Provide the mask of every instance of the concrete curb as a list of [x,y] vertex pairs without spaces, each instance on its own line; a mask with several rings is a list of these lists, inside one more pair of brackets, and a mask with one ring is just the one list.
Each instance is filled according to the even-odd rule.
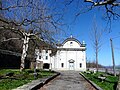
[[56,77],[60,75],[61,74],[57,72],[55,75],[44,78],[36,80],[33,80],[33,81],[29,83],[19,87],[15,89],[12,90],[36,90],[40,88],[44,85],[48,83],[50,81]]
[[85,80],[89,82],[96,90],[104,90],[98,86],[93,82],[85,77],[82,73],[78,73],[84,78],[85,78]]

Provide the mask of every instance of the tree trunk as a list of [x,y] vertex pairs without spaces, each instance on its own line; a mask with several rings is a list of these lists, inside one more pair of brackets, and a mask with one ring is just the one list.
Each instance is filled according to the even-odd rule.
[[112,55],[113,67],[113,71],[115,77],[116,75],[115,64],[114,55],[114,51],[113,46],[112,39],[110,39],[111,47]]
[[30,38],[27,36],[26,35],[24,39],[23,42],[24,40],[23,47],[23,52],[22,50],[21,60],[20,71],[23,71],[25,67],[25,59],[27,55],[28,46],[29,40]]
[[98,73],[98,50],[96,48],[96,67]]
[[30,69],[34,69],[34,62],[35,61],[31,60],[30,67]]

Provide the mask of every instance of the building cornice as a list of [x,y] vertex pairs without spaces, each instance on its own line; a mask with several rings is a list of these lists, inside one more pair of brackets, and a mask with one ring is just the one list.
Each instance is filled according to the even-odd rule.
[[76,39],[72,37],[65,39],[62,44],[63,45],[68,41],[74,41],[77,42],[81,47],[81,43]]
[[57,48],[57,50],[70,51],[85,51],[87,49],[84,47],[80,47],[82,48]]

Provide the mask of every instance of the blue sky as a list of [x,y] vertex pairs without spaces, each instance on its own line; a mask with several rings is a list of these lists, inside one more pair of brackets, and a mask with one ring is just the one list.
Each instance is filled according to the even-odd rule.
[[[64,22],[67,23],[68,27],[67,28],[63,28],[63,29],[66,33],[66,35],[62,36],[61,37],[61,41],[62,41],[66,38],[70,36],[71,34],[77,39],[81,42],[84,40],[85,41],[87,45],[87,49],[86,53],[87,55],[87,59],[91,61],[95,60],[95,54],[91,43],[93,42],[90,39],[90,32],[93,26],[93,20],[94,16],[96,19],[96,23],[97,21],[98,28],[103,29],[104,29],[108,30],[108,28],[106,29],[107,23],[108,22],[101,17],[105,14],[104,13],[103,10],[99,10],[96,8],[90,11],[83,14],[81,14],[77,17],[75,21],[74,22],[76,11],[79,9],[76,9],[75,4],[73,4],[67,7],[68,12],[67,10],[64,16]],[[116,65],[120,65],[120,44],[119,46],[120,42],[120,20],[115,20],[117,21],[112,21],[111,27],[111,31],[110,34],[107,30],[103,35],[102,40],[102,45],[101,49],[99,53],[99,60],[98,62],[103,65],[107,66],[112,65],[112,57],[110,43],[110,38],[113,38],[113,42],[114,50],[115,61]]]
[[[57,12],[54,10],[61,10],[58,12],[62,13],[60,12],[64,13],[63,21],[66,25],[67,26],[61,27],[62,31],[61,30],[62,34],[58,34],[61,36],[57,38],[62,42],[65,39],[69,37],[70,37],[71,34],[77,39],[81,42],[84,40],[86,42],[87,46],[86,55],[87,53],[87,59],[91,61],[95,60],[95,54],[91,43],[93,42],[90,39],[90,32],[93,26],[93,19],[95,16],[98,27],[98,28],[102,29],[106,29],[105,28],[108,22],[101,17],[104,15],[104,9],[100,9],[96,8],[88,12],[81,14],[75,19],[75,17],[76,13],[80,11],[81,8],[85,9],[85,6],[83,5],[89,5],[86,3],[82,2],[82,0],[79,2],[82,3],[81,6],[77,7],[78,2],[77,4],[76,2],[71,4],[66,7],[64,7],[64,3],[65,4],[63,1],[65,0],[49,0],[47,1],[50,2],[50,7],[52,6],[53,8],[57,6],[57,9],[52,10],[55,12]],[[113,38],[113,41],[115,60],[116,65],[120,65],[120,32],[120,18],[119,20],[113,21],[112,20],[111,28],[111,32],[105,32],[102,38],[102,45],[101,49],[99,53],[99,60],[98,62],[103,65],[107,66],[112,65],[112,59],[110,43],[110,38]],[[57,4],[54,3],[54,1],[56,1]],[[78,0],[74,0],[76,1]],[[64,33],[66,34],[63,34]],[[115,38],[116,37],[118,38]]]

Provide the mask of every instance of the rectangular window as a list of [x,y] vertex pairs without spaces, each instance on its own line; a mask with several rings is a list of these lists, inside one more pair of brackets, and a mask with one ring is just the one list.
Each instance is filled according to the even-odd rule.
[[64,67],[64,63],[61,63],[61,67]]
[[41,56],[39,56],[39,59],[41,59]]
[[43,51],[40,50],[39,52],[41,53]]
[[48,56],[46,56],[46,60],[48,60]]
[[48,53],[48,50],[46,50],[46,53]]
[[82,63],[80,63],[80,69],[82,67]]

